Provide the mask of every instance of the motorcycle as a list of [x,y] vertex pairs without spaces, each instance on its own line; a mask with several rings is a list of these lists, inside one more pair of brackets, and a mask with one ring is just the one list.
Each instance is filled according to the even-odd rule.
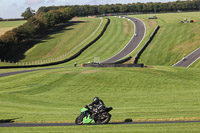
[[76,125],[89,124],[106,124],[110,121],[111,117],[111,114],[109,112],[114,108],[110,107],[104,107],[99,109],[95,107],[92,108],[92,109],[88,106],[86,106],[82,108],[81,113],[76,119],[75,122]]

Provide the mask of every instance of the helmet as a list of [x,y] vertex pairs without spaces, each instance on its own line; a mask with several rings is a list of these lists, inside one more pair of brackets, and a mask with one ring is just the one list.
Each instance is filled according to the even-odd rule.
[[99,101],[99,97],[94,97],[93,101],[96,103],[100,102]]

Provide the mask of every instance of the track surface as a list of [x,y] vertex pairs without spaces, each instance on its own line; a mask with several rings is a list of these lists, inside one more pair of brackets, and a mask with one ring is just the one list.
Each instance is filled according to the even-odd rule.
[[180,61],[174,65],[172,66],[186,67],[190,67],[190,65],[191,65],[200,58],[200,48],[199,48],[193,52],[186,57],[185,57]]
[[[78,126],[73,123],[0,123],[0,127],[45,127],[49,126],[47,127],[52,126]],[[200,123],[200,121],[165,121],[161,122],[131,122],[127,123],[123,122],[109,123],[109,125],[114,125],[129,124],[166,124],[181,123]]]
[[38,71],[45,70],[54,69],[65,68],[63,67],[56,67],[54,68],[49,68],[37,69],[29,70],[17,71],[4,73],[0,73],[0,77],[4,77],[13,75],[25,73],[30,72]]
[[[100,63],[113,63],[120,60],[121,59],[125,57],[131,53],[139,46],[143,39],[145,35],[146,30],[145,27],[144,23],[140,20],[135,18],[125,17],[126,18],[131,20],[135,25],[135,33],[130,41],[121,51],[112,57]],[[138,36],[134,36],[135,34]]]

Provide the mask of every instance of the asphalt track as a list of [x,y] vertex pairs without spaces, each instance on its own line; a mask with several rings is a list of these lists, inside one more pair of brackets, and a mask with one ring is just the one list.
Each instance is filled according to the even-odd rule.
[[185,57],[177,63],[174,65],[172,66],[185,67],[189,67],[196,61],[200,58],[200,48],[199,48],[187,56]]
[[[78,126],[80,125],[76,125],[73,123],[0,123],[0,127],[45,127],[60,126]],[[127,123],[123,122],[118,122],[108,123],[108,125],[115,125],[130,124],[167,124],[182,123],[200,123],[200,121],[162,121],[162,122],[157,121],[155,122],[125,122]]]
[[[112,63],[116,62],[125,57],[134,51],[140,44],[144,38],[146,32],[145,25],[141,20],[134,18],[128,17],[124,17],[130,20],[134,23],[135,27],[135,33],[132,38],[129,42],[120,52],[108,59],[100,63]],[[137,36],[134,35],[136,34]]]
[[13,75],[20,74],[24,73],[37,71],[46,70],[55,69],[64,68],[66,67],[56,67],[54,68],[48,68],[38,69],[28,70],[16,71],[12,72],[0,73],[0,77],[4,77]]

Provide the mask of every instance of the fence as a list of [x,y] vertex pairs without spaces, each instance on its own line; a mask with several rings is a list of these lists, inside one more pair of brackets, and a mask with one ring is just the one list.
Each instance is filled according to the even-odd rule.
[[[45,60],[29,62],[17,64],[16,66],[0,66],[0,69],[13,68],[23,68],[38,67],[42,67],[47,66],[56,65],[68,62],[76,58],[82,54],[82,52],[83,52],[98,40],[102,37],[105,32],[107,28],[110,23],[110,19],[108,17],[107,20],[108,20],[100,34],[92,41],[84,47],[78,52],[72,56],[66,59],[65,57],[69,54],[67,54],[63,55],[57,58]],[[34,63],[38,63],[39,64],[34,64]]]

